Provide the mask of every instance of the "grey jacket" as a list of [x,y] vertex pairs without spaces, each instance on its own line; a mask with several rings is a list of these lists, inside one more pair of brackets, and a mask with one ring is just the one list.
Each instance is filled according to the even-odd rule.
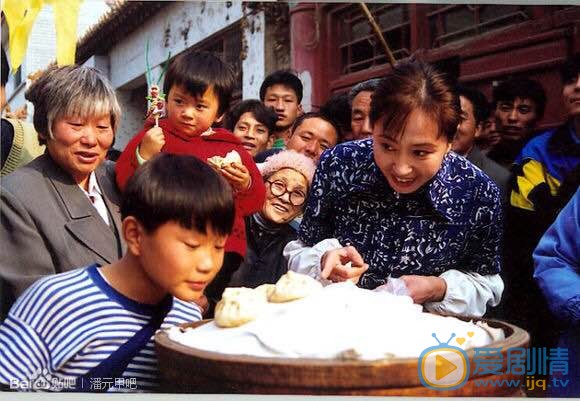
[[510,190],[509,186],[510,182],[511,174],[509,170],[488,157],[475,145],[466,157],[469,161],[478,167],[490,177],[494,181],[501,191],[504,204],[507,203]]
[[120,197],[114,178],[114,163],[106,161],[95,170],[96,178],[109,213],[110,227],[105,223],[82,190],[74,181],[70,175],[63,170],[46,153],[2,179],[0,187],[0,278],[4,287],[0,297],[4,311],[29,286],[41,277],[74,269],[95,263],[108,264],[120,258],[126,249],[121,236]]

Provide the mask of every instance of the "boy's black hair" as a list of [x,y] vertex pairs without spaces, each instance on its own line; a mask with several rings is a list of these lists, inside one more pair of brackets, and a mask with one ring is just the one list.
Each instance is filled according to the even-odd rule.
[[290,70],[278,70],[271,74],[266,77],[262,84],[260,88],[260,100],[264,102],[267,89],[273,85],[280,84],[288,87],[292,89],[295,93],[299,104],[301,103],[303,96],[303,85],[300,79]]
[[562,83],[565,84],[573,80],[576,80],[580,71],[580,53],[576,53],[568,58],[566,60],[560,69],[560,75]]
[[1,86],[6,86],[8,80],[9,74],[9,64],[3,47],[1,50]]
[[228,110],[236,80],[232,69],[216,56],[208,52],[185,52],[180,54],[170,61],[164,81],[164,92],[168,95],[171,88],[176,85],[183,86],[193,97],[202,96],[209,87],[213,87],[213,90],[219,101],[218,117]]
[[466,98],[472,105],[475,121],[477,125],[481,123],[487,119],[489,115],[489,108],[487,99],[484,94],[480,91],[476,89],[459,84],[455,88],[457,96],[462,96]]
[[137,169],[135,173],[129,180],[122,197],[121,214],[123,219],[129,216],[135,217],[145,228],[148,232],[152,232],[162,225],[170,221],[176,222],[186,229],[194,229],[205,234],[208,226],[218,235],[230,235],[233,226],[235,210],[232,192],[230,187],[225,180],[206,164],[193,156],[177,155],[163,152]]
[[342,141],[342,131],[339,125],[333,118],[322,112],[308,112],[304,113],[297,117],[293,125],[292,124],[291,132],[290,136],[292,136],[297,128],[306,120],[312,118],[319,118],[327,122],[332,125],[336,132],[337,136],[337,144]]
[[514,78],[501,82],[498,86],[493,89],[493,100],[494,108],[497,107],[498,102],[512,102],[517,98],[526,99],[531,99],[534,103],[536,107],[536,112],[537,120],[539,120],[543,117],[546,101],[546,96],[543,87],[536,81],[526,78]]
[[277,115],[271,108],[265,106],[260,100],[254,99],[249,99],[241,102],[226,114],[224,126],[227,129],[233,132],[235,126],[242,115],[247,112],[251,112],[256,120],[268,128],[270,135],[274,132],[276,127]]

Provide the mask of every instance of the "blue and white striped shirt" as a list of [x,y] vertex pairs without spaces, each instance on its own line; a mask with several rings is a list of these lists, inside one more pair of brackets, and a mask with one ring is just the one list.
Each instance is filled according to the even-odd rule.
[[[126,297],[110,286],[99,273],[97,264],[89,267],[47,277],[38,281],[25,292],[12,307],[7,318],[0,327],[0,382],[14,389],[27,390],[66,390],[72,388],[77,377],[82,376],[105,359],[131,338],[160,310],[162,304],[154,305],[141,304]],[[158,370],[153,338],[147,344],[131,361],[121,377],[91,378],[90,389],[112,391],[153,391],[158,385]],[[173,305],[163,321],[161,329],[182,323],[201,320],[201,313],[197,305],[173,298]]]

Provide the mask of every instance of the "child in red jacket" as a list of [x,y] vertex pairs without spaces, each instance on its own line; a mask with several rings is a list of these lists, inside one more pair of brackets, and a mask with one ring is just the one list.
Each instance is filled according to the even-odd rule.
[[[244,148],[239,140],[227,130],[210,127],[215,122],[220,122],[228,108],[235,81],[233,71],[219,59],[208,52],[192,53],[181,53],[170,62],[164,82],[164,92],[168,94],[166,108],[168,117],[159,121],[159,127],[149,124],[130,141],[116,163],[116,174],[118,187],[123,190],[126,183],[137,167],[161,152],[192,155],[213,166],[230,184],[234,190],[236,213],[233,231],[225,245],[225,253],[224,264],[218,275],[206,290],[206,295],[212,304],[221,298],[221,294],[232,273],[236,270],[245,256],[246,246],[244,218],[260,210],[265,198],[265,187],[260,174],[251,156]],[[215,156],[224,157],[231,151],[237,151],[242,162],[227,163],[220,168],[214,163],[208,163],[208,159]]]

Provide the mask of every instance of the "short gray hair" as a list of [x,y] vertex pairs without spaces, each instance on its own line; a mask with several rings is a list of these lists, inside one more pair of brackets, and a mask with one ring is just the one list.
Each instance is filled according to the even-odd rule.
[[121,112],[115,92],[107,78],[94,68],[75,65],[61,67],[51,66],[31,85],[24,97],[34,105],[34,115],[33,120],[34,126],[39,135],[39,142],[45,145],[47,137],[53,138],[52,127],[57,119],[74,116],[83,118],[95,116],[103,116],[110,115],[112,127],[115,132],[120,120]]
[[382,79],[376,78],[370,79],[357,84],[350,89],[348,96],[349,105],[351,106],[354,99],[359,93],[365,91],[374,92],[378,85],[381,80]]

